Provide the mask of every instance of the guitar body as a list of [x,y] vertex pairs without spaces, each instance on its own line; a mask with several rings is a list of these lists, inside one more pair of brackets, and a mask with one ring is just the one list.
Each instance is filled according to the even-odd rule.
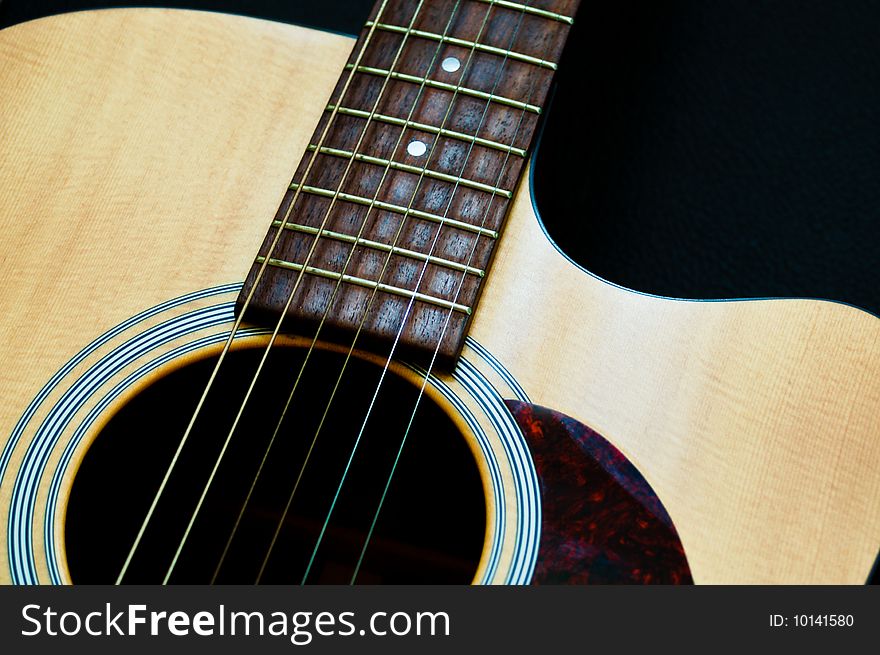
[[[65,556],[65,511],[78,468],[96,434],[126,402],[164,375],[219,349],[231,326],[234,299],[353,44],[348,37],[245,18],[183,11],[140,9],[76,13],[26,23],[0,32],[0,238],[3,244],[1,374],[0,582],[73,582]],[[649,520],[666,525],[657,550],[671,553],[672,568],[698,583],[863,583],[870,573],[880,539],[880,320],[848,305],[810,300],[680,301],[631,292],[596,278],[567,259],[542,231],[527,176],[518,189],[456,374],[434,374],[427,393],[459,425],[477,462],[486,499],[486,539],[474,579],[479,582],[557,581],[567,561],[552,558],[593,528],[587,518],[569,533],[551,532],[550,516],[564,524],[571,517],[556,506],[578,490],[559,491],[573,471],[559,466],[541,444],[554,420],[600,443],[600,456],[629,460],[628,485],[642,485]],[[253,329],[240,344],[264,343],[266,334]],[[401,379],[415,375],[413,369],[395,365]],[[155,337],[147,350],[131,349]]]

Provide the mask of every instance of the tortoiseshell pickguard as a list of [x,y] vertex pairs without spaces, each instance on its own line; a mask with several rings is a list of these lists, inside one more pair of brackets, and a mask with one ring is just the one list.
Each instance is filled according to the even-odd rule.
[[595,431],[560,413],[535,405],[509,400],[507,404],[527,440],[538,474],[542,496],[542,535],[532,584],[691,584],[692,578],[684,551],[669,515],[646,481],[625,456]]

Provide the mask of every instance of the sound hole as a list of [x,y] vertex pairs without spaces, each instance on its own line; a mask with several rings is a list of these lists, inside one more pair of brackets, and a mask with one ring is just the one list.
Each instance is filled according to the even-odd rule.
[[[230,537],[284,407],[304,355],[303,349],[275,347],[268,358],[170,578],[171,583],[209,583],[215,575],[217,583],[255,583],[265,559],[261,583],[300,584],[337,491],[338,496],[306,583],[349,583],[418,396],[419,388],[391,372],[386,374],[342,486],[340,482],[381,375],[381,367],[356,358],[350,360],[286,516],[284,510],[342,367],[343,355],[314,350],[231,542]],[[181,367],[152,383],[126,403],[108,422],[87,452],[75,478],[66,514],[66,549],[71,578],[76,583],[114,583],[217,360],[213,356]],[[462,435],[444,410],[425,394],[421,401],[355,582],[362,583],[467,583],[473,579],[485,539],[485,502],[477,464]],[[263,349],[255,348],[229,352],[125,576],[124,583],[160,583],[165,576],[257,367]],[[269,558],[265,558],[280,523],[281,527]],[[217,572],[227,542],[230,546]]]

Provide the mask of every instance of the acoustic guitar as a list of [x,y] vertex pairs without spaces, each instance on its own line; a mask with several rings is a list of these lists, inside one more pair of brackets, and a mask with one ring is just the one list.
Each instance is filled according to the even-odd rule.
[[230,15],[155,9],[102,10],[39,19],[0,31],[0,216],[2,247],[2,405],[0,415],[0,580],[6,583],[691,583],[864,583],[880,542],[880,321],[845,304],[811,300],[683,301],[636,293],[597,278],[570,261],[545,234],[532,198],[530,156],[578,0],[378,0],[358,38]]

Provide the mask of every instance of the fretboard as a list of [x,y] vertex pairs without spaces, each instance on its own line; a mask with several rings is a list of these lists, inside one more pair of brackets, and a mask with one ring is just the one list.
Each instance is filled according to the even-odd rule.
[[358,347],[387,355],[391,343],[397,342],[396,353],[429,360],[436,353],[439,366],[453,362],[461,348],[532,141],[579,0],[539,0],[523,3],[501,0],[381,0],[375,5],[346,65],[247,278],[237,304],[240,312],[250,294],[245,319],[251,322],[285,316],[284,330],[311,337],[320,326],[320,338],[349,345],[356,334]]

